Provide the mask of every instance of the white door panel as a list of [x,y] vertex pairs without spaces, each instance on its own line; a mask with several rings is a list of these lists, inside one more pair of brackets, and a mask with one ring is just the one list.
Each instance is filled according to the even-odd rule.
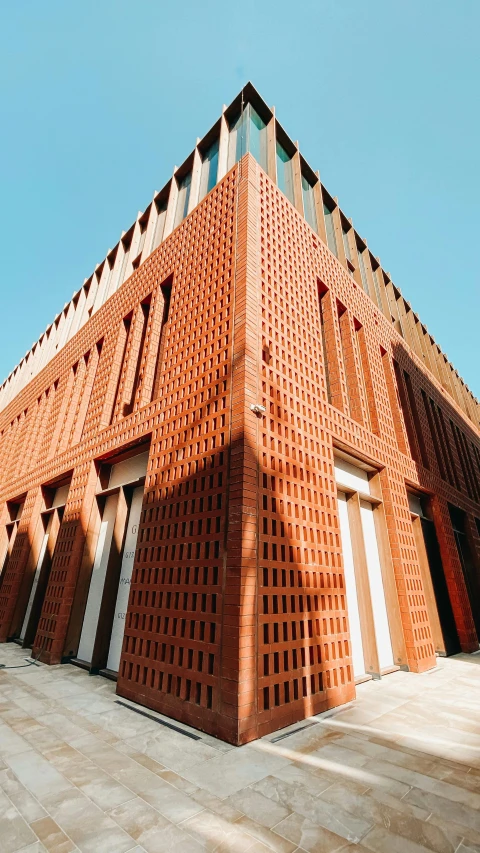
[[360,501],[360,508],[366,555],[375,631],[380,670],[393,666],[394,662],[388,618],[380,561],[372,505],[364,501]]
[[140,486],[133,493],[123,553],[120,577],[115,609],[107,666],[107,669],[117,673],[119,668],[125,625],[125,619],[128,602],[139,525],[143,499],[144,487]]
[[89,591],[77,657],[81,660],[90,663],[92,658],[103,592],[108,561],[112,540],[118,501],[118,494],[107,497],[104,509],[91,578]]
[[23,640],[26,632],[30,616],[42,566],[46,551],[52,522],[52,515],[50,515],[45,533],[43,538],[41,547],[36,567],[32,586],[23,623],[20,635],[20,639]]
[[338,491],[338,506],[343,557],[345,582],[351,645],[351,650],[354,674],[356,678],[365,674],[365,665],[357,591],[351,538],[346,495]]

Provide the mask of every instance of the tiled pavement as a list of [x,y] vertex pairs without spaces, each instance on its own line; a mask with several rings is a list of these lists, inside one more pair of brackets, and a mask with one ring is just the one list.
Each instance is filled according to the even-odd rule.
[[[336,851],[391,853],[480,853],[480,658],[479,654],[439,660],[437,669],[420,676],[401,672],[359,686],[357,702],[329,716],[319,716],[241,748],[234,748],[178,723],[176,732],[161,722],[175,722],[154,713],[150,719],[118,704],[114,683],[69,665],[58,667],[34,666],[0,671],[0,853],[145,853],[203,853],[210,850],[219,853],[332,853]],[[18,667],[25,663],[25,652],[15,645],[0,646],[0,663]]]

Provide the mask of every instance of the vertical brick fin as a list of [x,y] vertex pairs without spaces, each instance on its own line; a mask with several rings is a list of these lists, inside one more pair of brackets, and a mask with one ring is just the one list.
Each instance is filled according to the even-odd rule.
[[410,519],[410,512],[404,483],[398,475],[391,470],[384,469],[380,474],[381,489],[384,503],[385,518],[389,537],[394,573],[398,596],[406,650],[408,666],[413,672],[422,672],[435,666],[435,653],[424,591],[420,565],[416,549],[414,534]]
[[390,412],[392,417],[398,449],[405,455],[408,453],[398,396],[398,391],[396,386],[390,357],[385,349],[381,348],[381,355],[385,381],[390,407]]
[[363,425],[365,423],[364,414],[366,403],[362,398],[362,392],[361,385],[354,341],[354,334],[351,317],[345,307],[337,301],[338,316],[340,333],[340,337],[346,381],[350,415],[355,420]]
[[438,422],[440,426],[440,434],[443,435],[443,439],[445,451],[445,459],[447,463],[447,467],[451,472],[450,483],[456,487],[460,491],[461,489],[459,475],[458,465],[455,461],[452,450],[452,446],[446,422],[441,408],[437,405],[436,410]]
[[21,416],[19,427],[18,437],[16,441],[16,451],[14,459],[14,463],[12,473],[12,479],[19,475],[25,460],[25,450],[27,443],[29,429],[33,416],[33,405],[28,409],[24,410]]
[[102,348],[103,341],[100,341],[92,350],[89,357],[87,370],[86,370],[81,394],[78,403],[76,415],[72,427],[70,441],[72,445],[78,443],[82,435],[87,417],[91,397],[95,381]]
[[[137,402],[139,406],[147,405],[154,397],[154,387],[156,376],[156,368],[158,357],[161,361],[160,349],[163,327],[166,317],[166,303],[164,287],[159,284],[153,292],[143,353],[139,379],[139,384],[137,396]],[[171,277],[169,286],[171,287]]]
[[339,350],[340,334],[338,324],[338,313],[332,296],[329,290],[319,280],[318,289],[321,305],[322,329],[327,365],[329,385],[329,394],[331,403],[341,411],[348,413],[348,399],[344,372]]
[[21,440],[22,433],[25,416],[24,411],[21,411],[16,418],[12,426],[11,435],[10,452],[6,470],[6,479],[12,481],[15,477],[15,472],[19,462],[18,451],[18,444]]
[[477,485],[477,489],[480,493],[480,449],[471,441],[471,447],[475,463],[473,469],[473,475],[475,479]]
[[28,441],[29,453],[24,459],[21,473],[27,472],[30,467],[35,465],[38,458],[41,444],[41,439],[45,426],[45,421],[48,414],[51,390],[47,388],[42,394],[38,402],[38,407],[36,412],[34,421]]
[[60,437],[57,448],[57,453],[62,453],[71,443],[72,434],[74,431],[77,420],[78,409],[82,398],[87,372],[88,359],[90,354],[86,353],[79,361],[76,367],[73,385],[67,409],[65,413]]
[[169,278],[162,284],[160,289],[163,297],[163,306],[160,331],[159,335],[158,348],[154,359],[152,359],[152,372],[151,401],[156,400],[160,392],[162,377],[162,366],[165,343],[168,332],[167,325],[171,300],[171,296],[173,283],[173,276],[169,276]]
[[409,402],[404,383],[404,378],[400,366],[394,358],[393,364],[402,415],[408,440],[410,453],[413,459],[417,462],[421,462],[417,441],[413,418],[410,409]]
[[112,418],[112,423],[116,423],[126,415],[130,413],[131,397],[139,354],[139,349],[145,325],[145,316],[140,303],[129,317],[124,319],[126,337],[123,352],[118,385],[116,393]]
[[464,433],[460,430],[459,430],[464,449],[468,476],[470,481],[471,495],[472,499],[478,504],[480,501],[480,489],[478,479],[476,475],[473,455],[473,445],[471,454],[469,443]]
[[125,370],[125,378],[122,393],[119,399],[118,412],[118,417],[124,417],[130,414],[133,410],[139,388],[141,381],[141,368],[150,311],[151,294],[147,299],[142,301],[134,319],[133,330],[131,337],[131,349],[127,354]]
[[420,451],[420,455],[422,463],[427,469],[430,467],[429,460],[423,434],[422,426],[417,405],[415,392],[410,375],[404,369],[404,379],[407,392],[408,401],[410,406],[410,412],[413,419],[414,429],[417,441]]
[[375,384],[373,379],[367,337],[363,326],[355,320],[354,322],[356,339],[358,344],[360,368],[363,376],[363,386],[365,390],[367,409],[369,415],[370,427],[375,434],[379,435],[380,431],[378,413],[375,392]]
[[114,422],[118,406],[118,401],[121,394],[122,385],[124,378],[124,369],[131,330],[133,310],[127,315],[118,326],[117,339],[114,347],[113,360],[108,377],[107,391],[105,396],[104,407],[100,419],[100,426],[106,426]]
[[57,392],[60,380],[56,379],[49,388],[48,395],[48,404],[46,408],[44,421],[42,429],[40,448],[39,446],[38,460],[43,462],[47,456],[49,446],[52,439],[52,431],[57,417],[60,404],[60,398]]
[[55,397],[56,406],[53,412],[54,420],[52,424],[52,431],[49,436],[50,441],[47,453],[47,458],[52,458],[56,453],[61,437],[68,411],[74,387],[76,370],[79,368],[74,365],[63,378],[59,385],[58,393]]
[[454,536],[447,500],[435,494],[432,499],[432,511],[449,595],[451,602],[461,648],[465,652],[473,652],[478,650],[479,642],[472,613],[464,576]]
[[10,424],[5,425],[3,433],[2,450],[2,477],[5,482],[8,482],[8,473],[13,443],[14,425],[14,420]]
[[439,472],[442,479],[447,480],[446,471],[442,454],[440,448],[439,438],[437,434],[437,427],[434,421],[434,417],[432,411],[434,405],[432,400],[429,401],[423,389],[422,388],[421,394],[428,423],[435,456]]

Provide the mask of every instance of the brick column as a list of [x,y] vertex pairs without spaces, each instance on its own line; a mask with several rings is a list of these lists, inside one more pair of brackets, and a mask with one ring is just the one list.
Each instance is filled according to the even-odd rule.
[[471,653],[478,649],[479,641],[476,631],[462,568],[456,545],[447,502],[439,496],[434,495],[431,502],[432,511],[445,577],[453,611],[461,648],[463,652]]
[[381,487],[384,504],[385,517],[389,539],[404,635],[408,666],[412,672],[423,672],[434,667],[436,663],[432,633],[430,625],[420,566],[417,554],[414,534],[411,524],[403,523],[409,521],[410,513],[404,481],[399,478],[394,478],[393,470],[385,468],[380,474]]
[[237,257],[235,288],[230,465],[228,524],[228,545],[225,572],[225,589],[221,670],[221,714],[231,718],[236,730],[236,743],[243,743],[257,736],[256,679],[257,660],[256,643],[257,619],[257,493],[258,489],[257,436],[257,417],[249,408],[258,401],[259,349],[258,335],[259,237],[258,166],[248,154],[240,163],[241,175],[238,188]]

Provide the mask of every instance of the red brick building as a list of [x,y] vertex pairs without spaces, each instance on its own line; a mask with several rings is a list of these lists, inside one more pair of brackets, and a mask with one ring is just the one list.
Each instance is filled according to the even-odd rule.
[[477,651],[480,633],[480,462],[479,405],[396,286],[250,83],[93,273],[0,388],[0,639],[20,642],[48,664],[69,660],[117,679],[118,694],[239,744],[354,698],[356,681],[385,675],[399,666],[416,673],[435,666],[435,655]]

